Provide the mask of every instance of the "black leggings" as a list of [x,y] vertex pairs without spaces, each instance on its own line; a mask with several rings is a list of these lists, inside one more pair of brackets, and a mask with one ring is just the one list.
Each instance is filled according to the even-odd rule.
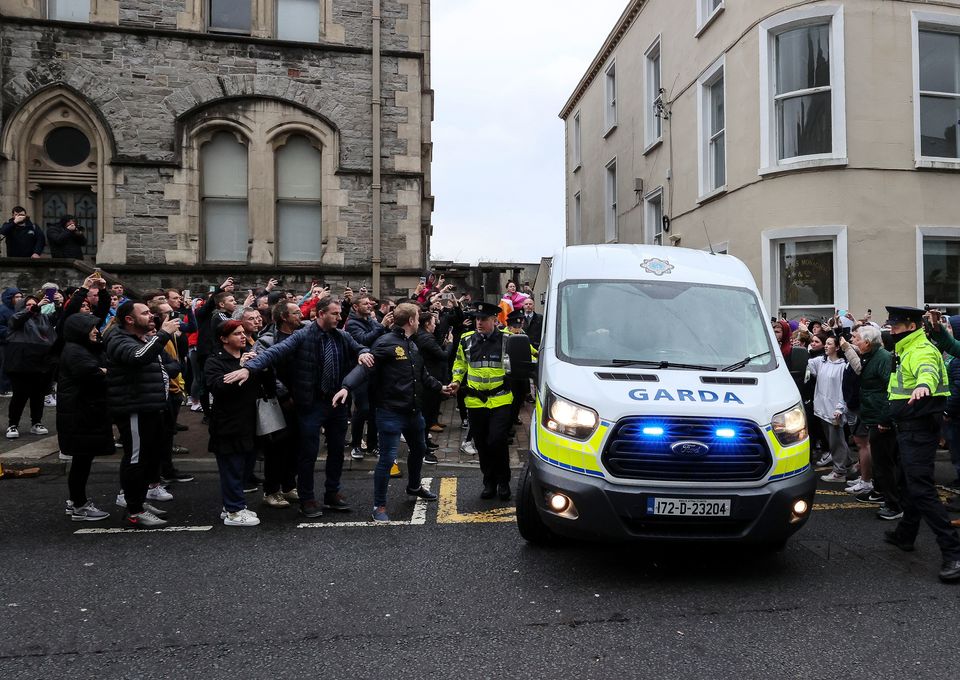
[[9,425],[19,427],[19,423],[24,410],[29,401],[30,408],[31,424],[39,424],[42,420],[45,396],[50,383],[51,373],[12,373],[7,375],[11,381],[13,394],[9,405],[8,414]]
[[93,460],[93,456],[79,456],[75,455],[70,465],[68,476],[68,486],[70,498],[76,508],[82,507],[87,501],[86,490],[86,486],[90,473]]

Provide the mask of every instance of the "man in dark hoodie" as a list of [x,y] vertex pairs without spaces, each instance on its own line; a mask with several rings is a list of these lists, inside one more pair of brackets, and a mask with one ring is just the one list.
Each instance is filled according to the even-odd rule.
[[83,247],[88,242],[83,229],[78,225],[73,215],[64,215],[57,224],[49,227],[46,236],[50,244],[51,255],[56,258],[83,259]]
[[0,396],[12,396],[12,390],[10,382],[4,370],[3,356],[9,328],[9,321],[15,312],[16,306],[24,296],[18,287],[7,287],[0,295]]
[[46,239],[42,230],[31,222],[24,208],[20,206],[15,206],[12,211],[12,218],[0,227],[0,235],[6,239],[8,257],[21,257],[40,258],[46,244]]

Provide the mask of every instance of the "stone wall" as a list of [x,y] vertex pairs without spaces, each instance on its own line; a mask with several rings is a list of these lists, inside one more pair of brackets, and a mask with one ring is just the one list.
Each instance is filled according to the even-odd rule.
[[[423,263],[422,233],[430,224],[424,178],[429,176],[429,159],[422,156],[424,136],[429,134],[429,110],[424,110],[423,52],[396,52],[423,47],[422,0],[382,0],[382,96],[381,152],[372,149],[372,111],[371,0],[323,0],[323,23],[330,31],[322,44],[310,46],[257,38],[215,35],[176,29],[197,24],[198,0],[118,0],[116,26],[51,22],[22,13],[0,22],[0,89],[0,125],[4,139],[0,164],[0,205],[29,204],[39,183],[25,181],[25,159],[17,140],[30,133],[31,115],[21,115],[40,94],[62,90],[64,105],[85,109],[96,121],[103,138],[97,193],[100,198],[101,263],[116,265],[201,265],[197,164],[191,157],[191,130],[202,120],[237,117],[269,100],[281,107],[256,124],[281,123],[294,111],[330,132],[329,196],[324,188],[324,231],[333,246],[323,255],[323,267],[370,267],[372,244],[372,166],[376,159],[383,169],[382,254],[385,269],[417,270]],[[258,266],[274,255],[273,236],[258,234],[251,250]],[[272,0],[257,0],[255,7],[272,8]],[[0,11],[10,6],[10,0],[0,0]]]

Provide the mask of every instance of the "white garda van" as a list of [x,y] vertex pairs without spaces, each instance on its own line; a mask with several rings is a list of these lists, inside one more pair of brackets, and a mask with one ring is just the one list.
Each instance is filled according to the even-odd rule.
[[559,536],[593,539],[745,542],[778,549],[807,521],[815,492],[805,414],[798,391],[774,337],[770,321],[748,268],[734,257],[681,248],[623,244],[566,247],[553,260],[539,357],[538,394],[531,423],[530,456],[521,478],[517,515],[520,534],[531,543],[546,543]]

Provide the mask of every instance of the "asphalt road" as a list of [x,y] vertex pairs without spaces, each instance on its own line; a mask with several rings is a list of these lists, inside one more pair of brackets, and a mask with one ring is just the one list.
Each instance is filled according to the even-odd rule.
[[[176,499],[168,505],[173,525],[209,529],[183,532],[76,534],[77,529],[120,527],[117,521],[74,523],[64,516],[65,477],[4,481],[0,487],[0,678],[275,677],[366,678],[414,677],[899,678],[952,678],[960,664],[956,643],[960,588],[938,583],[939,552],[925,529],[913,554],[905,554],[879,541],[885,525],[866,508],[820,509],[780,555],[761,557],[734,550],[653,550],[641,547],[577,544],[555,549],[534,549],[520,540],[508,504],[479,501],[477,472],[434,467],[433,489],[445,488],[441,504],[429,504],[423,523],[384,526],[302,526],[294,510],[261,510],[262,524],[255,528],[228,528],[219,523],[216,474],[211,471],[173,489]],[[319,524],[365,520],[372,487],[368,471],[346,474],[345,490],[364,510],[322,519]],[[97,465],[90,486],[91,496],[117,516],[115,466]],[[394,521],[414,520],[414,504],[401,497],[402,483],[392,483],[390,504]],[[844,499],[828,494],[817,501],[831,505]]]

